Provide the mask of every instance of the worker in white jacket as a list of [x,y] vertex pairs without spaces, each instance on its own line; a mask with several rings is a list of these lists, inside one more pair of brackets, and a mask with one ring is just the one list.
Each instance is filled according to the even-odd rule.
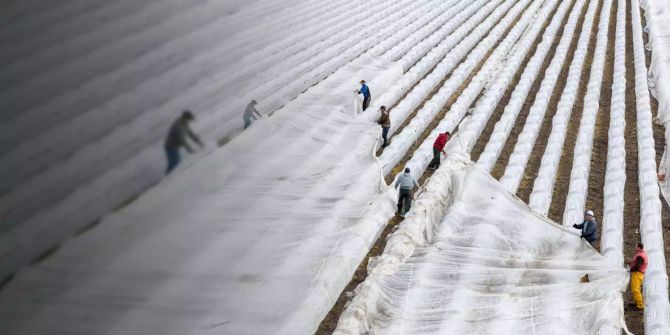
[[403,217],[406,212],[408,212],[411,206],[411,202],[413,197],[413,187],[419,188],[417,181],[412,177],[410,173],[410,169],[406,167],[403,174],[398,178],[395,184],[396,189],[400,188],[398,197],[398,201],[397,205],[398,209],[398,214]]

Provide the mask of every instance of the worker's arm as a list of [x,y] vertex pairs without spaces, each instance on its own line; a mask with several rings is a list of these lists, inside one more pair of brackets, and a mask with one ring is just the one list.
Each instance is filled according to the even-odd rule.
[[262,116],[256,108],[255,106],[252,106],[252,117],[257,120],[257,119],[254,115],[254,114],[258,116],[258,117],[262,117]]
[[578,229],[582,229],[583,227],[583,223],[581,224],[574,224],[573,227]]
[[[204,145],[200,139],[190,128],[191,127],[186,127],[186,133],[193,141],[197,143],[202,147],[204,147]],[[188,145],[185,140],[184,142],[187,147]],[[192,152],[191,150],[190,152]]]
[[402,177],[403,176],[399,177],[396,181],[394,187],[395,185],[395,189],[397,189],[400,184]]
[[417,182],[413,177],[412,180],[414,185],[417,189],[420,188],[419,184]]

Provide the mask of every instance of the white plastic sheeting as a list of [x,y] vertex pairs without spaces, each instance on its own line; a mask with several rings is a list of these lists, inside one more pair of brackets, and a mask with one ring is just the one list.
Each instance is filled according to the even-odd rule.
[[[490,80],[487,84],[487,88],[484,94],[478,101],[470,116],[459,126],[459,130],[454,136],[452,141],[453,145],[469,153],[475,145],[480,135],[511,82],[546,23],[556,5],[556,1],[550,0],[546,0],[542,9],[533,18],[532,24],[525,30],[524,34],[511,51],[505,63]],[[552,20],[555,25],[560,23],[570,2],[564,2],[560,9],[557,11]]]
[[647,71],[645,60],[640,13],[637,0],[630,1],[632,24],[632,34],[634,54],[637,129],[638,157],[638,179],[640,190],[640,229],[643,241],[649,257],[649,263],[644,283],[645,313],[645,326],[646,334],[667,334],[670,330],[670,309],[668,299],[668,281],[664,251],[664,244],[662,232],[661,207],[656,172],[656,155],[652,124],[652,117],[647,80]]
[[545,215],[548,211],[551,204],[556,174],[563,150],[568,124],[577,95],[579,84],[586,55],[589,51],[588,47],[591,37],[591,33],[598,2],[593,0],[589,5],[581,32],[567,78],[567,82],[557,106],[555,115],[552,119],[552,128],[541,163],[529,200],[530,207]]
[[[240,70],[234,66],[215,71],[203,81],[189,82],[186,89],[174,95],[173,84],[183,84],[177,77],[199,67],[197,63],[188,62],[181,70],[152,78],[142,88],[115,98],[122,105],[113,105],[125,111],[124,106],[133,107],[133,101],[153,101],[151,92],[165,90],[173,95],[167,103],[154,105],[129,123],[119,125],[108,135],[96,142],[87,144],[70,157],[31,179],[24,181],[16,190],[0,199],[3,208],[14,208],[4,213],[3,226],[14,229],[2,235],[1,251],[3,275],[23,264],[83,226],[95,220],[119,203],[155,184],[163,176],[165,160],[161,147],[162,137],[178,110],[186,106],[195,111],[198,117],[193,127],[207,139],[226,131],[226,127],[240,127],[236,122],[222,122],[221,115],[240,117],[243,105],[253,98],[259,100],[262,112],[269,106],[279,107],[375,45],[379,44],[422,15],[435,1],[407,1],[390,4],[379,0],[354,13],[370,29],[359,33],[345,29],[337,32],[338,37],[320,35],[324,40],[314,44],[294,59],[280,64],[244,83],[263,83],[239,94],[232,90],[222,93],[223,86],[218,85],[230,72]],[[315,56],[288,71],[284,69],[291,61],[297,62],[306,55]],[[31,244],[26,245],[24,239],[31,233]],[[271,94],[261,97],[256,95],[265,90]],[[267,56],[272,52],[271,47],[262,50]],[[261,76],[272,76],[267,81],[260,80]],[[224,97],[237,94],[233,101]],[[39,236],[39,243],[33,243],[35,236]],[[323,30],[333,35],[333,31],[329,28]],[[241,68],[247,63],[240,59]],[[350,32],[345,36],[341,36],[342,32]],[[326,20],[323,24],[333,23]]]
[[[355,296],[341,317],[335,334],[507,334],[595,334],[603,324],[623,329],[623,305],[620,293],[624,290],[628,279],[627,271],[596,252],[573,232],[544,218],[508,192],[485,172],[474,167],[472,163],[463,163],[457,154],[452,154],[430,179],[400,227],[390,238],[382,255],[371,261],[368,278],[356,289]],[[589,274],[590,282],[580,283],[580,277]]]
[[[602,6],[592,62],[590,68],[589,80],[584,98],[581,120],[574,149],[568,194],[566,198],[562,224],[570,227],[574,224],[582,221],[586,203],[591,162],[591,156],[595,131],[596,119],[599,112],[599,104],[608,44],[608,35],[609,23],[612,0],[604,0]],[[625,25],[625,15],[623,24]],[[619,21],[617,19],[617,28]]]
[[[391,116],[391,128],[388,135],[393,134],[400,124],[409,116],[411,112],[431,91],[441,78],[440,74],[445,76],[451,68],[447,68],[443,65],[446,61],[445,54],[451,55],[455,44],[468,35],[474,26],[480,23],[496,5],[495,1],[482,8],[486,1],[481,0],[469,4],[465,0],[450,8],[449,12],[453,17],[442,26],[434,35],[441,35],[450,31],[449,36],[443,40],[416,63],[392,87],[379,97],[374,98],[370,110],[364,117],[371,121],[377,121],[380,116],[378,110],[380,106],[384,105],[388,107],[394,105]],[[410,62],[402,60],[415,54],[422,50],[426,52],[423,42],[417,44],[411,49],[406,54],[399,62],[401,66]],[[392,50],[384,56],[388,60],[388,55]],[[402,97],[402,101],[398,102]]]
[[[468,56],[449,77],[437,93],[427,102],[423,106],[409,124],[403,128],[402,132],[393,137],[391,143],[384,151],[380,158],[383,171],[387,174],[403,158],[404,154],[417,140],[439,111],[445,106],[449,99],[468,78],[475,68],[489,52],[521,12],[528,5],[528,1],[520,1],[514,6],[487,36]],[[485,83],[489,77],[499,65],[513,44],[517,40],[541,3],[539,1],[531,4],[518,21],[486,60],[484,64],[470,82],[467,87],[452,106],[446,116],[431,133],[431,134],[414,153],[411,162],[417,157],[420,161],[416,167],[409,163],[407,164],[412,167],[412,175],[417,177],[424,171],[432,157],[432,146],[435,136],[447,130],[452,131],[464,116],[466,111],[462,106],[468,106],[482,90]],[[460,100],[460,108],[456,107]]]
[[656,121],[665,125],[670,121],[670,27],[668,23],[670,20],[670,2],[663,0],[644,0],[640,2],[645,11],[645,16],[649,40],[647,47],[652,51],[651,56],[651,62],[649,70],[650,88],[652,93],[657,99],[659,104]]
[[[475,11],[487,1],[477,1],[463,10],[445,26],[460,26],[451,34],[433,49],[404,75],[402,79],[374,103],[375,111],[378,106],[385,105],[389,106],[405,95],[403,99],[398,104],[394,106],[390,114],[391,122],[391,128],[388,134],[394,134],[415,108],[418,107],[459,62],[483,36],[505,13],[513,5],[511,0],[500,6],[500,1],[491,1],[472,15]],[[477,57],[482,57],[481,49],[492,46],[481,42],[476,50],[472,52]],[[369,113],[367,118],[372,121],[379,117],[379,113]],[[493,34],[491,40],[498,35]],[[417,85],[416,82],[421,79]]]
[[[272,118],[260,121],[229,144],[144,194],[132,204],[107,218],[96,228],[68,242],[54,255],[38,265],[20,272],[0,293],[0,333],[5,334],[284,334],[311,334],[333,304],[383,227],[359,220],[370,208],[371,199],[378,197],[381,178],[372,150],[378,134],[377,125],[353,118],[351,89],[361,77],[368,78],[371,86],[382,92],[403,73],[398,65],[364,55],[289,103]],[[393,199],[389,197],[377,214],[393,213]]]
[[[465,20],[466,16],[461,14],[471,13],[477,8],[481,6],[482,2],[478,0],[479,6],[470,6],[471,0],[466,1],[444,1],[441,5],[436,7],[443,10],[448,9],[448,12],[427,24],[422,20],[415,21],[402,29],[403,30],[410,28],[416,30],[413,34],[405,38],[395,39],[390,39],[374,47],[371,52],[376,55],[382,50],[389,50],[384,53],[384,58],[391,61],[398,61],[406,72],[411,67],[430,50],[457,28],[459,23]],[[453,20],[452,17],[457,14],[458,20]]]
[[539,132],[541,126],[560,73],[567,55],[568,50],[572,41],[579,17],[584,5],[584,1],[576,1],[570,16],[565,26],[559,43],[550,64],[544,73],[544,77],[536,94],[534,102],[530,109],[526,122],[522,131],[519,135],[513,152],[510,157],[504,174],[500,181],[503,186],[512,193],[516,193]]
[[[559,7],[550,24],[546,28],[542,37],[542,41],[538,44],[533,55],[524,68],[524,70],[518,82],[513,91],[500,119],[496,124],[492,132],[484,150],[481,154],[476,164],[481,169],[488,171],[492,169],[498,158],[515,123],[515,121],[528,95],[533,84],[540,72],[543,63],[553,43],[558,31],[562,26],[562,21],[569,7],[572,2],[566,1]],[[579,1],[574,4],[573,12],[579,11],[584,1]]]

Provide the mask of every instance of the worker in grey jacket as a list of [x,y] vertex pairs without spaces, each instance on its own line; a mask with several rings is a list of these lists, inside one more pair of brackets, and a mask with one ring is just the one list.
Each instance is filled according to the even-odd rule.
[[248,128],[251,125],[252,121],[251,119],[258,120],[258,118],[262,117],[262,116],[257,110],[255,106],[257,105],[257,101],[256,100],[252,100],[247,106],[245,109],[243,116],[244,124],[244,129]]
[[189,127],[189,123],[194,120],[194,116],[191,111],[185,110],[179,118],[174,122],[170,128],[164,144],[164,148],[167,156],[168,164],[166,174],[168,174],[180,163],[180,154],[179,150],[182,146],[190,153],[194,152],[193,150],[186,140],[187,136],[202,147],[204,146],[200,139]]
[[413,197],[413,187],[419,188],[417,181],[412,177],[410,173],[410,169],[406,167],[403,174],[398,178],[395,184],[396,189],[400,188],[399,193],[397,206],[398,208],[398,213],[403,217],[406,212],[408,212],[411,206],[411,202]]

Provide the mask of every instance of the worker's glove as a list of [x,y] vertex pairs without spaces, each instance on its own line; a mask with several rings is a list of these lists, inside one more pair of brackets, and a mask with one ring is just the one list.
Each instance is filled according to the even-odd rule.
[[573,224],[573,228],[577,228],[577,224]]

